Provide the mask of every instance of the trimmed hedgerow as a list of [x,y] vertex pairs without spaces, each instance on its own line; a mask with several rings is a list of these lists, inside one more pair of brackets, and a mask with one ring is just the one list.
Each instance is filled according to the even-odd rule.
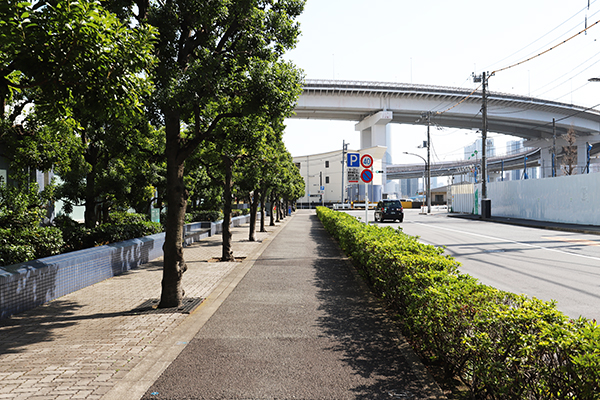
[[54,220],[56,227],[60,229],[64,238],[63,252],[73,251],[142,237],[162,232],[162,227],[160,223],[150,222],[145,215],[121,212],[115,212],[110,214],[108,223],[102,224],[90,229],[66,216],[57,216]]
[[379,296],[397,312],[404,333],[423,357],[441,366],[449,378],[459,377],[470,389],[473,399],[600,399],[600,327],[596,322],[581,318],[573,320],[557,310],[554,303],[498,290],[480,283],[475,279],[458,271],[459,262],[443,254],[443,249],[420,243],[417,239],[392,228],[366,225],[347,214],[319,207],[317,213],[327,231],[339,241],[341,247]]
[[197,210],[186,214],[186,222],[202,222],[206,221],[215,222],[223,219],[223,213],[218,210]]

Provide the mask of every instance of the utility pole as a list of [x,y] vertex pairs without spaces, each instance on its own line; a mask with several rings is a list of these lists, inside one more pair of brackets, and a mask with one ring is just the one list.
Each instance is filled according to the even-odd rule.
[[322,171],[320,171],[320,178],[319,191],[321,194],[321,205],[324,206],[324,194],[322,188],[323,188],[322,175]]
[[487,116],[487,82],[486,71],[481,74],[483,78],[482,83],[483,86],[482,91],[482,102],[483,100],[482,109],[482,164],[481,168],[482,182],[482,199],[487,199],[487,143],[487,123],[488,125]]
[[344,172],[344,168],[346,161],[345,154],[346,156],[347,146],[350,144],[346,144],[344,139],[343,141],[342,158],[342,175],[341,180],[342,184],[341,189],[341,204],[343,208],[344,200],[344,186],[345,188],[344,181],[345,177]]
[[428,111],[426,114],[427,118],[427,196],[426,194],[427,210],[428,214],[432,213],[431,212],[431,173],[430,150],[431,149],[430,142],[430,126],[431,112]]
[[555,118],[553,118],[553,139],[552,158],[552,177],[556,177],[556,131]]

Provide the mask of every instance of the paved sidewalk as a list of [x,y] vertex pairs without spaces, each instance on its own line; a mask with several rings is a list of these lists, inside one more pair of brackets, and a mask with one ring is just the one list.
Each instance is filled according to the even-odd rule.
[[[197,331],[203,323],[191,314],[159,310],[137,313],[131,311],[160,297],[162,266],[160,258],[128,273],[104,281],[60,298],[45,305],[0,321],[0,399],[109,399],[113,398],[134,399],[139,398]],[[267,227],[268,233],[256,233],[257,242],[248,242],[248,225],[233,228],[233,251],[235,257],[247,257],[243,262],[206,262],[221,255],[221,236],[217,235],[193,244],[184,250],[188,269],[183,278],[185,297],[194,299],[222,295],[243,276],[270,241],[291,218],[286,218],[275,227]],[[198,309],[210,306],[211,302],[205,301]]]
[[444,395],[400,333],[380,302],[372,294],[337,244],[325,230],[314,211],[300,210],[282,229],[205,324],[199,328],[184,348],[144,394],[143,400],[221,399],[226,400],[272,400],[301,399],[306,400],[445,399]]

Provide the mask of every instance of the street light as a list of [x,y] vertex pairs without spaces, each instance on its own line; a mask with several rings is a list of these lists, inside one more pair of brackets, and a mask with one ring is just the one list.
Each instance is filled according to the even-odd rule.
[[[426,181],[426,202],[428,209],[428,213],[431,213],[430,189],[430,181],[428,178]],[[413,155],[418,157],[422,159],[425,165],[425,172],[429,172],[429,165],[426,159],[421,156],[417,154],[408,152],[403,152],[403,154]],[[424,182],[425,180],[425,175],[424,177]]]
[[344,189],[345,187],[344,182],[345,178],[344,173],[344,166],[346,162],[346,157],[347,150],[349,143],[346,143],[344,139],[343,141],[342,156],[342,173],[341,180],[342,184],[341,199],[341,207],[343,207],[344,201]]

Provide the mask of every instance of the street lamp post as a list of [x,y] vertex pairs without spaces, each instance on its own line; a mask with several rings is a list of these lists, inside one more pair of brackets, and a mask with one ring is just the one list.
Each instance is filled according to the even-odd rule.
[[343,208],[344,200],[344,194],[345,184],[344,186],[345,181],[344,170],[344,166],[346,162],[346,157],[347,150],[349,143],[346,143],[344,139],[343,141],[342,156],[342,174],[341,179],[342,185],[341,190],[342,188],[341,195],[341,205]]
[[427,207],[428,213],[431,213],[431,202],[430,189],[431,175],[430,166],[431,162],[430,157],[430,151],[431,147],[430,140],[430,131],[431,113],[427,111],[426,115],[427,119],[427,164],[426,162],[427,168]]
[[[428,179],[427,178],[426,187],[426,203],[428,207],[428,213],[431,213],[431,208],[430,187],[430,179]],[[406,154],[416,156],[422,159],[425,165],[425,172],[427,173],[428,177],[429,178],[429,164],[426,159],[419,155],[414,153],[407,152],[403,152],[403,154]]]

